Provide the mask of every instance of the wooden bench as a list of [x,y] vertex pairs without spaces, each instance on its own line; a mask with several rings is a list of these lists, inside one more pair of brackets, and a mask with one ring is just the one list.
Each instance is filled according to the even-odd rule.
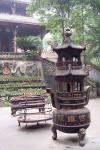
[[24,96],[19,96],[12,99],[11,102],[11,113],[14,114],[16,113],[16,111],[29,108],[38,108],[40,113],[42,110],[43,112],[45,105],[45,100],[43,96],[41,95],[22,95]]

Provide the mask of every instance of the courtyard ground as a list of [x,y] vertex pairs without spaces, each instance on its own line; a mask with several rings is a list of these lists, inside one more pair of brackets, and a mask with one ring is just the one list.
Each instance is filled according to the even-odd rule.
[[78,138],[77,134],[66,134],[59,131],[58,132],[58,139],[57,141],[53,141],[52,138],[51,125],[52,121],[47,122],[46,126],[45,123],[40,124],[38,128],[36,125],[37,124],[30,125],[26,128],[24,124],[21,125],[21,127],[18,126],[17,119],[16,117],[12,117],[10,114],[10,107],[0,108],[0,150],[71,150],[69,149],[76,150],[100,150],[100,98],[97,99],[91,99],[88,105],[86,106],[90,109],[91,113],[91,124],[86,133],[86,144],[84,147],[80,147],[78,144]]

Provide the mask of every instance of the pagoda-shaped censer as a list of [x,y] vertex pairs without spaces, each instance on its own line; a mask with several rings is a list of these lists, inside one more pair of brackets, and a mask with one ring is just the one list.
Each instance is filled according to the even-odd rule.
[[71,33],[70,29],[66,29],[65,34],[65,39],[62,45],[58,46],[52,49],[58,54],[58,59],[56,65],[55,79],[56,85],[55,89],[47,89],[47,90],[51,95],[52,104],[54,108],[56,108],[53,112],[53,124],[52,128],[53,134],[53,139],[56,140],[57,138],[57,130],[59,130],[66,133],[78,133],[79,137],[79,143],[82,147],[85,143],[84,140],[85,134],[85,130],[89,127],[90,123],[90,114],[89,110],[85,107],[84,106],[88,104],[90,87],[89,86],[85,87],[84,86],[84,81],[87,75],[88,75],[88,71],[86,70],[85,66],[81,60],[81,54],[85,49],[86,48],[79,45],[75,45],[70,39]]

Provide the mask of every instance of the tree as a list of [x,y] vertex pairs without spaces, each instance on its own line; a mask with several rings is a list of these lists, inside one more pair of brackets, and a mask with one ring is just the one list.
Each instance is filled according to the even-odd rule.
[[41,47],[42,43],[41,39],[38,37],[29,36],[27,37],[17,37],[17,46],[25,51],[30,50],[30,52],[36,53],[39,52]]
[[32,0],[32,2],[29,8],[29,10],[32,14],[34,12],[40,16],[40,19],[46,26],[54,35],[54,39],[61,42],[62,40],[62,34],[64,31],[64,27],[69,27],[74,30],[74,33],[72,37],[73,37],[74,41],[87,44],[87,48],[86,57],[87,62],[99,62],[100,65],[100,58],[97,56],[100,56],[100,50],[99,52],[100,46],[100,41],[99,43],[100,35],[100,0],[56,0]]
[[91,62],[99,66],[100,64],[100,27],[99,29],[100,25],[100,1],[98,0],[91,0],[90,3],[90,8],[87,12],[87,18],[88,18],[86,22],[86,23],[88,30],[86,32],[86,39],[88,42],[88,54],[87,52],[88,56],[87,59],[90,59],[90,63]]
[[32,2],[29,8],[29,9],[32,14],[34,10],[36,13],[40,15],[40,18],[41,22],[42,22],[46,25],[47,29],[48,29],[54,34],[54,38],[56,35],[57,40],[61,39],[58,37],[61,37],[61,35],[64,31],[64,26],[67,26],[63,24],[67,24],[68,27],[68,22],[65,21],[68,20],[68,4],[66,4],[70,1],[68,0],[54,0],[56,1],[52,0],[32,0]]

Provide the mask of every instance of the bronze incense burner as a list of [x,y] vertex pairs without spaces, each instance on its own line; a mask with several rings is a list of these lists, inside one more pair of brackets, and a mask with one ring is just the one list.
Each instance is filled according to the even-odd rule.
[[53,48],[53,50],[57,53],[58,57],[57,63],[56,64],[55,79],[56,85],[55,89],[47,89],[47,90],[51,95],[52,104],[55,109],[53,112],[53,127],[52,125],[53,139],[56,140],[57,138],[57,130],[59,130],[66,133],[78,133],[79,137],[79,143],[82,147],[85,143],[84,140],[85,134],[85,130],[89,127],[90,123],[90,114],[89,110],[85,107],[84,106],[88,104],[90,87],[88,86],[84,87],[84,81],[86,77],[88,74],[88,72],[85,66],[81,60],[81,54],[86,48],[82,46],[78,45],[76,45],[70,40],[71,33],[70,29],[66,29],[65,36],[65,40],[62,45]]

